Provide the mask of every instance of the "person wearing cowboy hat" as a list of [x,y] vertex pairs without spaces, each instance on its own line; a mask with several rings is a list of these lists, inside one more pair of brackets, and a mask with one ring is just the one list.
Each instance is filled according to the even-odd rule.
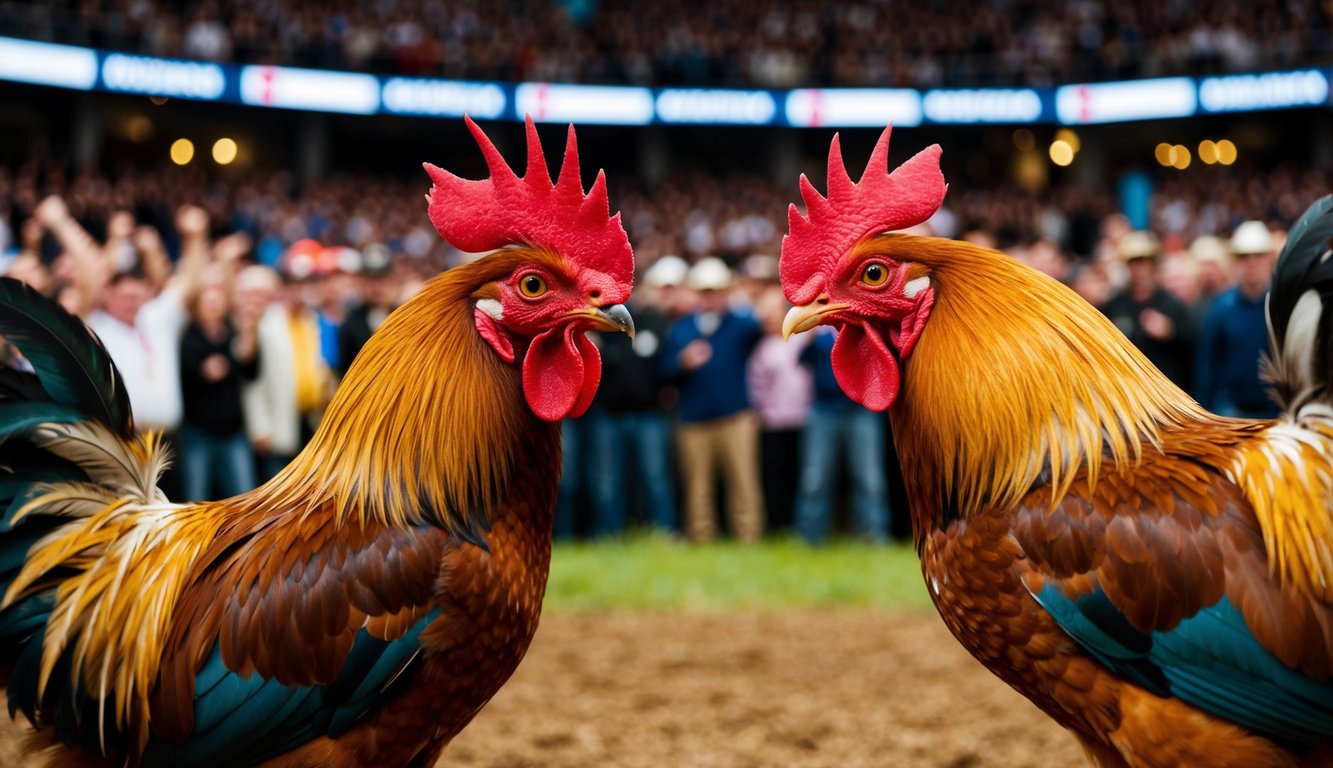
[[1156,235],[1148,231],[1131,231],[1121,237],[1118,246],[1118,255],[1125,264],[1128,277],[1128,284],[1104,304],[1101,310],[1149,360],[1182,389],[1189,390],[1192,358],[1190,324],[1187,308],[1161,285],[1159,266],[1161,247]]
[[1268,336],[1265,315],[1265,302],[1278,244],[1276,239],[1263,222],[1252,220],[1238,225],[1230,240],[1230,251],[1233,257],[1236,285],[1215,298],[1202,327],[1197,344],[1195,397],[1201,405],[1221,415],[1252,418],[1272,418],[1278,414],[1277,405],[1269,398],[1267,388],[1260,375],[1260,359],[1268,351]]

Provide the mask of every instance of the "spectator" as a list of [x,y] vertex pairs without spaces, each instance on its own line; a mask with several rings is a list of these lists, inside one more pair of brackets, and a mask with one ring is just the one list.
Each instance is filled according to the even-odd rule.
[[1118,252],[1128,271],[1128,285],[1101,307],[1103,312],[1149,360],[1181,388],[1189,390],[1192,350],[1188,312],[1184,305],[1161,286],[1158,272],[1160,248],[1157,238],[1151,232],[1135,231],[1120,237]]
[[1201,405],[1221,415],[1251,418],[1275,418],[1279,410],[1261,378],[1260,360],[1268,350],[1266,299],[1277,247],[1273,236],[1262,221],[1246,221],[1237,228],[1230,241],[1230,248],[1236,260],[1237,285],[1218,296],[1209,311],[1199,338],[1197,363],[1198,385],[1194,395]]
[[772,530],[785,529],[793,523],[792,511],[801,472],[800,454],[802,433],[807,423],[812,397],[811,371],[799,361],[807,336],[800,336],[788,343],[782,336],[782,323],[789,308],[780,286],[772,285],[762,293],[755,308],[764,334],[747,363],[747,380],[751,398],[759,418],[762,487],[768,526]]
[[1189,254],[1197,268],[1198,296],[1194,303],[1188,306],[1190,312],[1191,324],[1195,330],[1196,340],[1203,327],[1208,313],[1215,298],[1232,286],[1232,257],[1227,240],[1214,236],[1204,236],[1195,239],[1190,245]]
[[359,351],[399,303],[393,282],[388,252],[382,245],[365,251],[363,269],[358,278],[360,302],[348,312],[346,317],[338,329],[340,376],[345,375]]
[[255,487],[255,462],[244,428],[241,390],[243,381],[255,379],[258,372],[258,338],[256,324],[250,316],[238,328],[230,319],[229,286],[219,279],[205,284],[197,295],[191,311],[192,320],[186,329],[181,344],[181,380],[184,408],[184,421],[181,433],[181,458],[185,501],[201,501],[238,495]]
[[561,423],[562,468],[557,490],[556,508],[554,513],[553,536],[555,541],[571,541],[579,530],[578,510],[587,495],[588,477],[588,430],[586,412],[583,417],[563,419]]
[[668,254],[660,257],[645,271],[644,285],[655,294],[653,303],[664,315],[667,320],[673,322],[694,310],[696,295],[684,286],[689,269],[688,263],[675,254]]
[[[88,318],[88,325],[102,341],[120,372],[131,404],[137,430],[160,430],[167,445],[176,445],[183,416],[183,400],[180,371],[181,337],[188,319],[187,307],[194,301],[208,256],[208,218],[202,208],[184,205],[177,213],[176,225],[182,241],[182,254],[176,274],[159,292],[140,269],[122,270],[113,275],[104,292],[101,309],[94,310]],[[172,467],[164,475],[160,485],[170,498],[180,498],[179,469]]]
[[326,401],[331,380],[320,352],[318,325],[313,313],[300,302],[300,285],[292,281],[284,285],[277,273],[267,267],[251,266],[242,270],[237,278],[238,324],[256,323],[259,337],[259,365],[257,378],[243,387],[244,406],[247,434],[259,460],[261,481],[273,477],[294,458],[312,434],[319,413]]
[[855,536],[872,542],[887,542],[889,527],[888,489],[884,473],[886,432],[884,415],[871,411],[852,401],[843,393],[834,376],[830,354],[837,335],[831,328],[820,328],[801,353],[801,362],[812,370],[814,398],[802,438],[799,487],[794,511],[796,531],[808,544],[819,545],[826,541],[831,524],[841,468],[845,467],[852,486],[851,506]]
[[190,58],[221,62],[229,59],[231,55],[231,37],[229,32],[217,17],[216,11],[207,6],[200,6],[194,12],[194,16],[186,31],[184,39],[184,54]]
[[[37,289],[55,295],[64,307],[74,315],[86,318],[96,307],[109,276],[107,260],[103,258],[94,240],[70,212],[64,199],[52,194],[34,208],[32,221],[37,223],[38,238],[29,244],[26,251],[40,258],[40,231],[44,230],[53,236],[61,250],[54,263],[67,267],[63,273],[57,269],[50,270],[51,284],[45,287],[34,284]],[[37,274],[46,267],[30,260],[25,266],[31,270],[24,278],[45,283],[44,277]],[[128,269],[134,266],[132,261],[121,266]]]
[[703,542],[716,538],[717,529],[715,502],[717,469],[723,470],[727,495],[727,516],[734,536],[746,543],[758,542],[764,526],[758,463],[757,422],[744,385],[746,363],[762,332],[751,314],[729,307],[732,273],[722,260],[710,257],[701,260],[689,270],[686,286],[699,295],[699,308],[671,325],[661,363],[665,377],[678,381],[679,395],[678,447],[685,495],[685,529],[690,541]]
[[951,5],[858,2],[829,7],[785,3],[718,0],[703,8],[687,0],[665,0],[647,6],[583,1],[482,3],[475,0],[365,3],[334,0],[312,7],[296,0],[272,0],[256,5],[233,0],[204,4],[111,1],[92,6],[72,0],[47,0],[39,13],[8,12],[9,34],[173,56],[307,66],[336,66],[458,78],[766,87],[827,86],[1037,86],[1065,82],[1301,67],[1326,64],[1328,11],[1318,4],[1219,0],[1201,14],[1193,4],[1091,0],[1071,5],[984,0],[971,6],[965,25]]
[[623,334],[600,334],[597,338],[603,361],[602,380],[590,412],[589,429],[590,482],[594,512],[593,536],[611,535],[623,531],[633,489],[642,500],[652,529],[674,533],[678,524],[670,456],[671,442],[664,404],[666,384],[661,375],[660,357],[667,334],[667,318],[654,303],[657,296],[654,285],[641,285],[631,298],[630,307],[637,331],[633,340]]

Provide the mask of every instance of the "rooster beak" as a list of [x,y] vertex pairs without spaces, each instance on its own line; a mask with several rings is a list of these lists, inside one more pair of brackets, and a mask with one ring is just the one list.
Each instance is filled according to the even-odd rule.
[[596,330],[623,332],[633,339],[635,335],[635,325],[633,319],[628,310],[622,303],[603,308],[591,308],[576,310],[568,314],[576,316],[585,317],[592,321],[591,327]]
[[789,339],[792,335],[809,331],[821,324],[824,316],[847,308],[846,304],[829,304],[827,296],[822,295],[812,303],[793,307],[787,314],[784,320],[782,331],[784,340]]

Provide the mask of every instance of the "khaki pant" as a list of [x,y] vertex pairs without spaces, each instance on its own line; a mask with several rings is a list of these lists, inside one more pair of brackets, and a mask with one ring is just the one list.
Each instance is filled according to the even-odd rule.
[[716,470],[720,467],[725,478],[727,515],[732,530],[742,542],[757,542],[763,532],[764,515],[759,473],[757,416],[748,409],[732,416],[703,422],[681,424],[678,429],[678,444],[685,499],[685,531],[689,539],[696,542],[711,541],[717,537],[716,503]]

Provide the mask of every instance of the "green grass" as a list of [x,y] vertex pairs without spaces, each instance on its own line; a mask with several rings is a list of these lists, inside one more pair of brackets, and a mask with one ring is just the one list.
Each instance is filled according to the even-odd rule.
[[840,540],[816,549],[792,539],[775,539],[750,547],[727,542],[696,546],[657,536],[633,536],[623,540],[555,545],[545,606],[546,610],[569,612],[608,611],[614,610],[724,612],[743,610],[768,611],[809,608],[850,608],[892,611],[932,611],[915,553],[909,545],[877,546]]

